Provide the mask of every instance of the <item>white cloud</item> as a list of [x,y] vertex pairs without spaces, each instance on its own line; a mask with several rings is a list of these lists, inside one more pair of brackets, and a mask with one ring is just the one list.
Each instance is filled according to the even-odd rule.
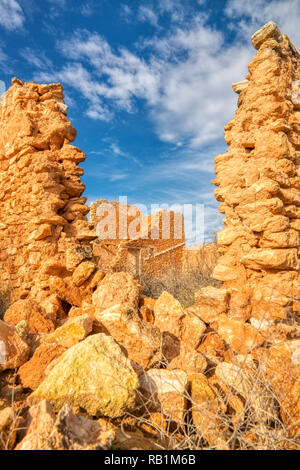
[[1,97],[5,92],[6,90],[6,86],[4,81],[0,80],[0,99]]
[[157,27],[158,25],[158,16],[150,6],[141,5],[139,8],[138,13],[138,17],[139,21],[144,22],[148,22],[153,26]]
[[[234,115],[238,98],[230,88],[233,81],[243,80],[247,72],[247,65],[255,53],[249,37],[263,24],[271,20],[277,21],[283,32],[288,34],[299,48],[300,42],[300,29],[297,24],[300,13],[300,2],[296,0],[277,1],[253,0],[229,0],[224,9],[224,17],[232,33],[232,43],[225,43],[225,33],[209,25],[207,14],[200,13],[191,19],[181,8],[183,3],[175,0],[163,0],[140,5],[139,20],[148,21],[158,28],[157,33],[149,39],[140,42],[134,50],[123,47],[115,49],[99,34],[86,31],[78,31],[57,45],[66,58],[66,65],[58,72],[40,73],[34,78],[50,81],[54,79],[70,86],[83,96],[87,103],[86,113],[90,118],[109,120],[120,110],[135,112],[137,99],[143,99],[158,135],[161,140],[175,145],[174,156],[166,155],[163,161],[150,167],[140,176],[136,184],[146,186],[150,180],[155,181],[167,199],[180,203],[197,201],[205,203],[206,209],[205,222],[207,235],[221,228],[222,216],[218,214],[212,191],[201,195],[197,189],[189,191],[188,182],[198,178],[200,188],[202,180],[207,182],[207,175],[213,172],[213,157],[226,146],[222,140],[224,126]],[[115,158],[134,159],[115,142],[107,142]],[[128,176],[130,168],[120,172],[117,167],[111,176],[111,181],[117,182]],[[166,33],[160,26],[161,15],[169,15],[172,21]],[[134,15],[133,8],[125,4],[122,11],[131,19]],[[176,181],[182,182],[179,190],[176,186]],[[164,184],[168,180],[168,189],[164,191]],[[170,181],[176,189],[169,189]]]
[[[12,73],[11,70],[10,66],[11,62],[12,62],[10,57],[4,52],[4,44],[0,44],[0,63],[2,72],[5,73],[9,74]],[[1,80],[1,76],[0,74],[0,78]]]
[[93,5],[88,2],[86,3],[85,3],[81,6],[80,11],[83,16],[87,17],[91,16],[94,12],[94,10]]
[[46,55],[44,52],[38,53],[29,48],[25,48],[19,52],[22,58],[24,59],[30,64],[39,69],[53,68],[53,65],[51,61]]
[[[186,29],[180,28],[174,33],[162,39],[154,38],[151,43],[163,56],[166,63],[164,67],[161,80],[162,86],[158,101],[151,111],[159,136],[164,141],[177,143],[183,139],[188,140],[192,146],[198,146],[214,140],[222,135],[224,124],[233,117],[236,104],[236,97],[231,88],[232,81],[236,81],[243,78],[247,72],[247,65],[251,58],[252,52],[250,46],[233,45],[229,47],[224,46],[222,34],[206,26],[201,16],[192,27]],[[181,60],[177,60],[178,55],[183,56]]]
[[[146,54],[137,54],[123,47],[118,50],[113,50],[106,40],[98,34],[85,31],[78,31],[72,36],[59,43],[59,48],[69,61],[61,71],[54,74],[54,78],[77,89],[89,103],[86,114],[93,119],[107,119],[111,118],[115,108],[131,112],[135,111],[136,98],[145,100],[158,135],[161,140],[179,145],[184,142],[196,147],[220,137],[225,123],[232,118],[236,105],[236,97],[231,88],[232,81],[242,79],[247,72],[247,66],[252,54],[251,47],[238,44],[225,48],[222,33],[211,28],[205,23],[206,17],[199,15],[184,26],[176,26],[164,37],[156,36],[140,45]],[[53,74],[37,74],[36,79],[50,80]]]
[[25,21],[25,17],[22,8],[16,0],[0,0],[0,25],[6,29],[11,31],[16,30],[22,28]]
[[133,5],[123,4],[121,7],[121,16],[128,22],[142,22],[151,24],[154,27],[162,29],[161,21],[164,17],[172,23],[181,23],[193,13],[194,11],[188,3],[181,0],[147,0],[141,3],[136,7]]
[[192,12],[192,15],[194,11],[187,2],[183,2],[180,0],[154,0],[155,10],[156,8],[160,15],[168,15],[172,23],[181,23],[187,19]]
[[83,97],[88,100],[89,106],[86,112],[87,116],[93,119],[109,120],[111,117],[110,111],[103,105],[100,97],[104,88],[99,82],[94,81],[90,73],[79,63],[69,63],[61,71],[55,72],[36,72],[33,78],[38,81],[48,82],[55,81],[64,83],[75,89],[82,94]]
[[229,0],[226,6],[225,13],[231,20],[230,24],[233,29],[238,30],[241,35],[248,39],[254,32],[264,24],[270,21],[276,21],[284,34],[288,34],[296,46],[300,47],[300,31],[299,26],[300,8],[300,4],[299,0],[245,0],[242,2],[239,0]]

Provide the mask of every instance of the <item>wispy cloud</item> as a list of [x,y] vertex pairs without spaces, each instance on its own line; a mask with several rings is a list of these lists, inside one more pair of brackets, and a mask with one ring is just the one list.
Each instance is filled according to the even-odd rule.
[[37,68],[38,69],[46,69],[53,68],[53,64],[51,60],[46,56],[45,52],[40,52],[34,51],[31,49],[27,47],[27,48],[20,50],[19,55],[30,64]]
[[[119,113],[145,113],[146,119],[150,118],[158,138],[169,145],[162,144],[161,148],[169,148],[145,164],[147,170],[143,172],[138,154],[133,156],[119,138],[98,144],[103,162],[89,175],[114,182],[116,187],[128,178],[142,191],[143,186],[178,202],[196,200],[205,202],[207,209],[207,225],[211,231],[219,225],[222,216],[216,216],[216,205],[211,191],[208,197],[208,178],[213,172],[214,155],[223,151],[223,125],[234,116],[237,99],[231,88],[232,82],[244,79],[247,67],[255,52],[250,41],[250,36],[267,21],[275,20],[299,47],[300,43],[300,29],[298,25],[300,14],[300,0],[228,0],[223,3],[223,16],[218,23],[212,15],[211,2],[200,0],[193,2],[178,0],[142,0],[135,2],[128,1],[120,7],[120,15],[128,21],[146,23],[137,29],[148,32],[133,45],[129,40],[117,46],[97,32],[80,29],[64,35],[63,40],[57,40],[57,50],[63,55],[64,65],[59,67],[47,62],[45,55],[24,50],[23,57],[35,67],[34,79],[40,81],[60,81],[76,96],[84,99],[84,113],[93,120],[111,121]],[[49,0],[52,4],[53,12],[69,7],[86,16],[94,4],[92,0],[81,1],[81,10],[69,1]],[[194,4],[201,6],[195,14]],[[133,172],[138,173],[138,179],[133,176]],[[152,187],[149,181],[155,181]],[[116,118],[111,125],[116,125]]]
[[287,33],[298,47],[300,47],[300,31],[299,26],[300,8],[300,4],[299,0],[245,0],[242,2],[239,0],[228,0],[225,10],[225,13],[230,20],[229,26],[234,30],[238,31],[240,36],[248,39],[251,34],[265,23],[271,20],[278,23],[283,32]]
[[94,150],[88,153],[90,154],[106,156],[113,156],[119,158],[123,163],[127,160],[134,164],[140,168],[143,168],[143,165],[140,159],[121,149],[119,143],[111,138],[103,138],[99,146],[100,146],[101,150]]
[[[140,40],[135,51],[125,47],[113,48],[102,35],[85,30],[78,30],[58,43],[58,47],[67,59],[66,65],[60,71],[37,74],[35,78],[45,80],[59,80],[72,87],[77,89],[88,102],[87,115],[93,119],[110,120],[119,109],[133,114],[137,108],[137,100],[143,100],[146,104],[148,112],[158,136],[162,141],[179,145],[184,141],[184,146],[197,149],[203,145],[215,141],[222,135],[224,123],[233,117],[236,106],[236,97],[231,88],[232,81],[243,79],[247,72],[247,65],[254,53],[249,37],[263,22],[272,19],[277,20],[287,32],[300,39],[300,31],[297,20],[300,14],[300,4],[298,0],[287,0],[283,2],[276,0],[247,0],[241,4],[240,0],[229,0],[224,6],[224,17],[228,20],[227,24],[235,34],[234,40],[229,44],[225,42],[225,32],[211,25],[208,8],[205,14],[201,11],[191,17],[188,7],[183,8],[183,2],[178,0],[162,0],[158,2],[154,0],[146,3],[142,2],[138,6],[136,18],[157,24],[161,15],[168,15],[173,18],[169,28],[163,35],[160,30],[149,39]],[[134,6],[125,3],[122,11],[129,15],[134,13]],[[179,22],[183,14],[185,21]]]
[[153,26],[157,27],[158,25],[158,16],[150,6],[142,5],[139,7],[138,14],[138,20],[144,22],[148,22]]
[[25,17],[22,9],[18,1],[14,0],[1,0],[0,5],[0,25],[9,31],[13,31],[18,29],[22,29],[25,21]]
[[79,63],[69,63],[59,71],[53,72],[54,71],[46,72],[36,72],[34,75],[34,79],[38,81],[47,82],[56,81],[68,85],[82,94],[83,97],[89,102],[89,106],[85,114],[92,119],[109,120],[112,114],[108,108],[103,103],[101,97],[106,86],[94,80],[91,74]]
[[90,17],[94,12],[94,6],[89,2],[85,2],[87,3],[83,3],[80,9],[81,14],[86,17]]
[[147,59],[123,47],[118,50],[113,50],[106,40],[98,34],[84,30],[76,31],[74,35],[60,42],[59,49],[70,61],[59,72],[37,74],[36,79],[46,80],[53,79],[62,81],[68,85],[76,88],[90,103],[86,114],[93,119],[111,119],[115,110],[120,109],[130,112],[134,112],[137,99],[145,100],[158,135],[161,140],[179,145],[182,140],[188,141],[194,147],[215,139],[220,136],[225,121],[230,119],[234,111],[236,100],[231,88],[232,77],[241,78],[245,75],[251,55],[251,48],[234,45],[224,50],[223,35],[205,24],[205,17],[199,15],[183,27],[177,27],[162,38],[156,37],[142,44],[142,49],[149,55]]

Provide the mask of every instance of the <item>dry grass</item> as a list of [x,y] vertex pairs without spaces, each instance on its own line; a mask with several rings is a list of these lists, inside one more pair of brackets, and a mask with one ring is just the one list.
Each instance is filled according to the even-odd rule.
[[[145,397],[138,389],[136,408],[122,418],[112,421],[122,435],[123,442],[118,441],[113,444],[113,449],[158,449],[179,450],[183,449],[198,450],[300,450],[300,422],[295,427],[293,413],[299,414],[299,404],[286,403],[286,396],[282,395],[274,385],[278,379],[284,382],[291,380],[295,383],[299,383],[299,377],[291,377],[292,369],[284,370],[277,366],[273,376],[266,374],[266,360],[256,359],[250,354],[244,356],[238,355],[226,344],[227,360],[222,357],[222,351],[218,351],[212,356],[206,356],[207,369],[197,376],[206,377],[211,392],[207,394],[201,392],[192,394],[192,376],[188,373],[188,382],[185,388],[181,420],[174,421],[171,416],[178,415],[178,402],[175,401],[175,409],[167,412],[156,394]],[[156,276],[142,275],[139,279],[144,287],[144,294],[156,299],[166,289],[186,307],[194,303],[194,293],[205,285],[218,285],[212,278],[214,263],[208,262],[206,258],[199,256],[199,262],[183,272],[178,272],[174,269]],[[284,321],[275,322],[274,327],[284,332],[283,339],[295,339],[300,338],[299,318],[291,317]],[[224,361],[238,372],[230,378],[219,379],[215,373],[216,367]],[[161,359],[152,364],[152,368],[168,368],[176,379],[181,380],[177,370],[170,369],[167,358],[163,356],[163,344],[161,344]],[[2,443],[8,448],[11,437],[18,427],[18,413],[9,434]],[[277,343],[278,339],[266,335],[265,350]],[[157,338],[152,338],[154,347],[157,348]],[[208,328],[206,335],[211,334],[212,330]],[[141,327],[146,328],[141,320]],[[267,333],[261,329],[262,335]]]
[[22,407],[17,410],[15,401],[18,388],[16,385],[17,379],[17,370],[14,370],[13,374],[9,374],[9,378],[8,380],[11,384],[11,392],[10,405],[8,402],[7,405],[1,408],[3,409],[9,406],[12,411],[12,417],[10,425],[5,427],[0,433],[0,450],[12,450],[16,444],[17,434],[21,431],[27,431],[22,425],[23,421],[22,416]]
[[[194,400],[191,393],[191,383],[189,383],[184,396],[186,404],[186,408],[181,422],[174,422],[166,413],[155,395],[146,398],[138,391],[140,406],[123,418],[121,424],[122,433],[140,431],[148,441],[150,446],[154,449],[180,450],[184,449],[197,450],[300,450],[300,432],[294,434],[284,421],[281,415],[280,403],[283,397],[274,391],[272,384],[272,379],[266,378],[264,364],[253,362],[252,369],[247,365],[236,362],[240,369],[235,382],[219,387],[215,385],[212,389],[217,392],[214,400]],[[152,421],[153,412],[161,413],[161,420]],[[246,383],[248,389],[246,393],[241,393],[241,383]],[[177,371],[173,370],[174,378],[178,378]],[[156,400],[157,406],[154,411],[152,404]],[[195,413],[198,417],[198,423],[194,422]],[[172,411],[178,415],[178,408]]]
[[193,257],[187,257],[182,270],[177,267],[169,267],[171,266],[162,267],[161,273],[151,274],[144,273],[137,277],[144,289],[143,292],[146,297],[158,298],[164,290],[171,294],[182,304],[184,308],[191,306],[194,302],[194,294],[201,288],[209,285],[219,287],[221,284],[212,277],[213,270],[217,261],[217,244],[211,244],[209,253],[192,252]]
[[[214,392],[214,399],[208,397],[204,394],[198,394],[196,399],[192,392],[191,382],[193,376],[189,375],[184,394],[184,405],[182,409],[182,419],[175,421],[170,418],[170,408],[169,403],[173,399],[169,394],[168,407],[168,413],[161,404],[157,395],[153,393],[150,397],[142,394],[141,390],[137,391],[137,403],[135,409],[128,413],[121,419],[113,420],[113,425],[118,426],[118,433],[120,437],[113,444],[113,449],[157,449],[180,450],[184,449],[199,450],[282,450],[290,449],[300,450],[300,434],[293,433],[284,420],[280,406],[283,397],[276,392],[272,385],[277,373],[283,373],[275,370],[273,378],[265,375],[265,363],[253,360],[252,356],[238,356],[233,353],[233,359],[231,365],[238,367],[238,373],[229,381],[212,380],[214,370],[218,362],[211,362],[204,372],[209,381],[209,386]],[[1,436],[3,448],[9,448],[15,432],[20,430],[19,414],[16,412],[14,421],[8,434]],[[169,368],[175,379],[182,380],[178,370]],[[175,409],[171,411],[171,415],[179,416],[178,401],[175,401]],[[161,362],[151,367],[166,367],[167,359],[163,357]],[[153,412],[157,414],[153,420]],[[174,392],[178,391],[174,385]],[[290,375],[290,370],[285,372]],[[194,421],[197,414],[198,420]],[[155,401],[155,409],[152,408]]]
[[[136,436],[139,432],[147,442],[148,448],[157,449],[180,450],[184,449],[201,450],[300,450],[300,433],[299,404],[286,401],[286,381],[290,381],[290,387],[299,384],[299,379],[288,364],[283,368],[276,365],[271,375],[265,372],[269,357],[259,360],[250,355],[238,355],[227,345],[228,356],[232,358],[230,362],[225,361],[227,365],[233,368],[234,373],[231,377],[225,376],[221,379],[215,375],[216,367],[223,362],[223,358],[210,357],[204,374],[187,374],[188,380],[184,395],[185,404],[183,409],[181,422],[172,420],[169,408],[167,414],[156,393],[146,397],[139,389],[136,409],[126,414],[118,425],[130,446],[130,439],[136,446]],[[192,379],[196,376],[206,377],[214,398],[209,397],[200,391],[196,395],[192,393]],[[278,328],[288,329],[293,332],[292,340],[300,337],[299,320],[291,318],[278,324]],[[167,358],[162,357],[161,361],[153,365],[154,368],[168,368],[176,380],[181,380],[178,370],[167,367]],[[268,335],[262,331],[266,338],[265,346],[272,343],[276,349],[273,334]],[[174,401],[175,407],[171,414],[178,416],[178,401]],[[177,391],[175,384],[174,392],[181,390],[180,384]],[[153,419],[154,412],[159,419]],[[277,386],[283,383],[283,388]],[[143,446],[143,438],[140,445]],[[295,398],[299,402],[299,397]]]
[[191,306],[194,302],[194,294],[201,288],[210,285],[218,287],[219,283],[199,270],[197,269],[185,273],[177,272],[176,269],[170,269],[164,274],[159,274],[155,275],[143,274],[138,277],[139,281],[144,288],[143,292],[145,296],[153,298],[158,298],[164,290],[173,295],[185,308]]

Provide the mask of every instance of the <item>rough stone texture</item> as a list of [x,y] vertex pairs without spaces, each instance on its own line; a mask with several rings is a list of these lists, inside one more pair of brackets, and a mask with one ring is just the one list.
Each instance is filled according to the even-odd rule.
[[111,417],[122,416],[126,411],[134,406],[135,398],[135,390],[138,386],[138,379],[128,360],[112,337],[100,333],[91,336],[66,351],[38,388],[28,399],[29,404],[35,404],[42,398],[48,399],[57,411],[66,403],[83,408],[91,415],[98,416],[103,415]]
[[16,450],[47,450],[48,448],[47,441],[50,435],[56,420],[56,416],[52,407],[50,403],[46,400],[42,400],[36,405],[32,406],[29,410],[26,421],[25,426],[27,429],[26,435],[16,448]]
[[232,84],[233,91],[239,94],[240,93],[246,89],[249,83],[249,81],[248,80],[244,80]]
[[197,351],[201,352],[206,358],[214,363],[217,363],[224,360],[224,356],[226,353],[226,347],[224,342],[218,334],[214,331],[205,335],[205,336],[199,347],[198,346]]
[[156,299],[153,299],[149,297],[146,297],[142,296],[139,303],[139,312],[141,317],[144,322],[148,322],[149,323],[154,324],[154,306],[156,302]]
[[21,320],[16,326],[16,330],[19,336],[26,342],[28,338],[29,332],[29,326],[25,320]]
[[175,299],[172,295],[165,291],[160,295],[160,296],[156,302],[154,308],[154,313],[155,319],[154,323],[162,332],[166,331],[178,337],[180,336],[180,329],[179,322],[182,317],[184,317],[184,310],[179,301]]
[[[238,107],[235,117],[225,126],[225,140],[229,147],[227,153],[216,157],[215,162],[216,178],[214,182],[218,187],[214,192],[217,200],[221,202],[219,209],[225,216],[225,228],[218,235],[220,257],[213,276],[223,282],[223,287],[232,294],[229,303],[229,316],[238,316],[247,320],[252,308],[256,317],[274,318],[284,318],[292,312],[299,314],[300,308],[299,256],[300,216],[300,177],[299,173],[300,155],[299,129],[300,129],[299,103],[300,56],[286,35],[282,35],[276,23],[270,22],[253,35],[252,41],[258,52],[249,65],[248,84],[239,94]],[[242,290],[244,299],[234,300],[234,295]]]
[[52,333],[47,336],[41,340],[41,343],[54,343],[62,346],[68,348],[76,344],[84,339],[92,331],[93,323],[93,318],[86,314],[72,318],[66,321],[62,326],[58,328]]
[[56,344],[43,344],[37,348],[29,361],[19,368],[18,374],[20,378],[22,384],[25,388],[29,388],[35,390],[42,382],[45,379],[47,366],[55,359],[59,358],[65,351],[65,349],[63,346]]
[[265,339],[263,335],[254,327],[251,324],[242,322],[242,321],[230,319],[225,314],[221,314],[218,319],[218,333],[221,338],[232,348],[235,353],[240,354],[246,354],[252,350],[260,346],[264,343]]
[[279,28],[277,24],[271,21],[270,21],[255,33],[253,35],[251,39],[252,41],[253,46],[257,49],[259,49],[263,43],[269,39],[273,39],[278,42],[282,41],[282,36]]
[[131,274],[123,272],[118,272],[116,273],[106,275],[105,277],[93,295],[93,304],[99,313],[102,311],[119,304],[129,309],[132,309],[133,313],[138,311],[139,297],[142,291],[142,287],[138,283]]
[[173,336],[182,342],[187,344],[192,348],[196,348],[198,345],[206,329],[206,325],[199,317],[198,312],[194,312],[193,308],[188,308],[184,310],[180,302],[167,292],[165,290],[156,301],[154,307],[154,323],[161,331]]
[[146,324],[131,310],[121,305],[116,305],[101,312],[95,311],[95,317],[109,334],[114,338],[123,349],[126,355],[130,360],[135,362],[146,369],[150,367],[155,362],[161,358],[160,350],[161,342],[161,336],[158,329]]
[[210,286],[201,289],[195,293],[195,302],[194,306],[190,307],[188,310],[199,316],[205,323],[210,323],[216,320],[219,314],[226,313],[228,306],[229,295],[228,291],[224,289],[220,289]]
[[28,413],[27,424],[27,432],[25,437],[18,445],[16,450],[103,450],[109,447],[114,437],[114,432],[111,430],[107,430],[102,427],[99,422],[91,420],[79,415],[75,415],[69,405],[65,405],[57,416],[57,418],[51,405],[48,401],[42,400],[39,404],[31,407]]
[[31,82],[25,84],[18,80],[14,79],[11,87],[2,98],[0,105],[0,210],[1,215],[0,238],[0,260],[1,264],[0,281],[2,289],[12,289],[12,301],[30,296],[35,297],[41,291],[49,291],[49,275],[64,276],[71,275],[66,266],[66,252],[68,248],[83,245],[96,236],[86,218],[89,209],[85,204],[86,198],[80,197],[85,187],[80,180],[83,170],[77,165],[85,160],[85,156],[79,149],[69,144],[76,138],[76,132],[68,120],[63,102],[63,90],[61,85],[39,85]]
[[94,318],[95,312],[95,308],[93,305],[87,304],[85,304],[81,307],[72,307],[68,313],[68,317],[71,318],[72,318],[84,315],[88,315]]
[[200,353],[187,344],[188,343],[181,342],[178,350],[176,356],[175,353],[173,358],[172,355],[168,362],[168,366],[170,370],[175,370],[179,369],[186,372],[190,374],[195,373],[201,373],[205,371],[207,367],[207,362],[204,355]]
[[118,271],[123,270],[138,275],[145,273],[160,273],[167,266],[181,268],[184,260],[185,246],[184,219],[182,214],[164,210],[145,217],[137,207],[113,201],[100,200],[91,204],[90,211],[91,222],[95,225],[99,238],[94,243],[94,252],[99,258],[101,265],[109,270],[114,269]]
[[300,426],[300,403],[299,399],[300,393],[300,339],[295,340],[279,342],[274,345],[268,350],[263,348],[253,351],[254,358],[259,359],[261,364],[264,364],[263,372],[273,390],[274,394],[280,405],[280,411],[281,417],[287,429],[290,436],[299,436]]
[[141,400],[144,404],[147,410],[158,411],[164,414],[170,419],[182,424],[184,423],[186,412],[186,402],[187,374],[181,370],[173,372],[166,370],[151,369],[146,373],[139,377],[140,385],[139,391]]
[[16,440],[17,430],[19,424],[19,420],[14,411],[10,406],[0,410],[0,450],[8,450],[12,449],[14,445]]
[[55,316],[47,313],[37,302],[27,299],[16,301],[6,312],[5,311],[4,320],[8,323],[15,325],[19,324],[22,321],[26,321],[29,327],[29,333],[49,333],[55,330]]
[[155,318],[154,323],[162,332],[162,350],[164,359],[166,360],[170,369],[180,369],[188,373],[197,372],[203,372],[207,365],[205,358],[195,350],[199,344],[206,330],[206,324],[190,309],[184,310],[179,301],[165,290],[157,300],[154,306],[154,314]]
[[0,320],[0,372],[9,369],[13,369],[19,367],[24,364],[27,360],[30,352],[30,348],[18,334],[15,326],[13,326]]
[[55,450],[109,450],[115,435],[114,431],[111,429],[106,429],[97,421],[91,420],[79,415],[74,414],[70,405],[65,405],[59,413],[53,429],[48,439],[49,448]]
[[84,261],[77,267],[73,273],[72,278],[75,285],[79,287],[80,286],[91,276],[96,269],[96,265],[93,262],[89,261]]
[[[300,86],[299,55],[286,35],[281,35],[277,25],[270,22],[253,36],[252,41],[259,51],[250,65],[246,80],[232,84],[239,96],[236,116],[226,127],[225,139],[229,147],[227,154],[216,156],[216,199],[221,202],[220,211],[225,214],[225,228],[218,234],[219,258],[215,252],[217,244],[197,249],[192,255],[184,249],[184,232],[176,245],[174,236],[162,243],[162,212],[157,219],[158,242],[154,246],[150,237],[143,243],[141,238],[108,240],[91,246],[95,235],[94,227],[85,220],[88,210],[82,197],[81,170],[77,165],[85,156],[69,144],[75,133],[66,118],[61,86],[26,84],[14,79],[12,88],[1,99],[0,112],[0,286],[8,291],[12,289],[12,305],[4,317],[16,327],[0,321],[0,336],[5,342],[5,355],[0,370],[18,367],[28,360],[30,343],[33,357],[18,370],[22,385],[36,390],[29,399],[29,404],[48,397],[57,411],[63,407],[57,419],[47,406],[39,412],[48,414],[50,433],[39,441],[29,432],[27,448],[81,448],[81,442],[88,448],[100,445],[94,425],[83,422],[65,403],[80,407],[95,416],[119,417],[134,405],[139,376],[150,396],[150,405],[178,423],[193,424],[211,447],[225,448],[232,437],[232,430],[250,429],[249,434],[265,436],[280,420],[292,439],[299,433],[299,329],[293,320],[300,312],[299,256],[300,230],[300,183],[299,176]],[[214,277],[223,283],[222,288],[206,287],[196,293],[194,305],[184,310],[178,301],[165,291],[157,301],[141,299],[141,288],[129,273],[106,274],[96,268],[106,251],[109,267],[132,266],[134,274],[141,273],[141,266],[150,266],[151,273],[184,257],[183,270],[201,266],[206,276],[218,257]],[[188,391],[192,395],[185,420],[184,393],[174,394],[165,390],[162,378],[172,382],[177,374],[189,375]],[[10,403],[13,392],[22,397],[22,387],[13,385],[13,370],[0,375],[1,396],[0,409]],[[155,385],[155,394],[149,383],[149,373]],[[83,436],[85,428],[89,437],[95,435],[91,442]],[[148,233],[152,221],[148,220],[145,229]],[[66,352],[60,343],[71,348]],[[199,265],[199,256],[206,260]]]
[[248,367],[243,355],[241,359],[241,365],[224,362],[221,363],[216,367],[215,374],[218,379],[225,384],[230,387],[231,390],[235,390],[235,393],[242,397],[250,414],[251,411],[253,421],[260,423],[274,418],[277,414],[275,407],[274,397],[271,391],[266,387],[261,385],[260,372],[249,367]]
[[227,448],[226,443],[225,445],[226,439],[224,425],[222,425],[222,418],[220,412],[222,410],[218,396],[216,392],[210,384],[205,375],[198,373],[189,377],[191,391],[190,392],[191,408],[193,423],[195,425],[200,436],[207,440],[210,445],[219,450],[223,450]]

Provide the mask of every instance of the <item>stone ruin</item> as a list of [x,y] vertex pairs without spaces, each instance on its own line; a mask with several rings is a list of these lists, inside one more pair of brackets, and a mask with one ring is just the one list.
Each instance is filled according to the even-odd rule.
[[216,179],[212,182],[219,187],[214,192],[216,199],[221,202],[218,210],[225,215],[225,227],[218,235],[220,257],[213,276],[223,282],[223,287],[230,291],[229,315],[244,320],[254,317],[261,319],[285,319],[292,314],[299,315],[300,311],[300,156],[300,56],[287,35],[282,35],[277,25],[271,21],[252,36],[252,42],[258,52],[250,64],[246,80],[233,84],[233,89],[239,94],[237,114],[225,127],[225,140],[229,147],[227,153],[216,157],[215,162]]
[[5,94],[0,105],[0,209],[1,216],[0,227],[0,281],[1,289],[12,290],[12,300],[25,299],[30,295],[42,301],[49,293],[50,277],[70,278],[72,271],[72,249],[85,252],[88,259],[93,256],[89,243],[95,236],[91,224],[87,223],[86,215],[90,209],[85,205],[86,197],[80,197],[85,188],[81,181],[83,170],[77,165],[86,158],[83,152],[70,144],[76,137],[76,132],[66,117],[67,108],[63,101],[64,96],[61,85],[39,85],[31,82],[25,84],[17,79],[12,79],[12,86]]
[[[300,208],[300,180],[299,176],[300,150],[300,80],[299,55],[287,35],[282,35],[277,25],[271,22],[253,36],[252,43],[259,50],[250,65],[246,80],[233,84],[233,89],[239,94],[237,114],[225,127],[225,139],[229,147],[227,153],[216,157],[215,197],[221,202],[219,209],[225,216],[225,227],[218,235],[220,257],[214,272],[215,279],[221,281],[230,294],[228,314],[247,321],[250,317],[287,318],[291,313],[300,313],[299,258]],[[88,272],[95,273],[104,243],[95,242],[93,250],[91,241],[96,239],[94,206],[91,212],[92,223],[88,222],[86,216],[89,211],[82,193],[85,188],[80,179],[84,171],[77,165],[86,158],[82,151],[70,144],[75,138],[76,132],[66,117],[67,108],[63,101],[63,93],[61,85],[38,85],[13,79],[12,86],[1,99],[0,146],[0,205],[1,213],[0,234],[1,288],[12,289],[12,300],[34,297],[40,300],[64,288],[75,289],[73,273],[80,263],[90,261]],[[124,265],[124,251],[132,259],[137,273],[141,256],[155,266],[154,253],[175,248],[176,256],[182,263],[184,232],[180,240],[173,240],[167,245],[153,246],[149,240],[122,240],[121,249],[113,247],[115,264]],[[58,279],[63,280],[58,289]]]
[[113,201],[99,200],[90,205],[90,219],[96,230],[98,237],[93,243],[93,252],[98,258],[99,265],[106,270],[124,270],[138,276],[144,274],[157,274],[166,273],[167,268],[182,270],[185,257],[185,247],[184,218],[182,214],[165,210],[151,214],[148,218],[135,206]]
[[[169,292],[163,292],[158,299],[145,297],[137,280],[127,272],[105,273],[100,268],[95,226],[86,219],[88,211],[81,181],[82,170],[78,165],[86,156],[71,144],[76,132],[67,119],[61,85],[25,84],[16,79],[0,101],[0,289],[11,290],[11,304],[0,323],[0,344],[4,345],[0,367],[0,449],[6,436],[7,448],[14,448],[18,436],[8,427],[13,423],[28,430],[15,449],[32,450],[48,449],[112,448],[114,430],[108,418],[121,418],[124,426],[127,412],[144,412],[156,429],[167,429],[171,423],[182,430],[183,446],[187,444],[185,432],[192,422],[192,436],[198,435],[208,448],[222,449],[253,448],[276,448],[299,448],[300,416],[299,246],[300,218],[300,84],[299,55],[287,36],[281,34],[276,24],[270,22],[253,36],[252,41],[258,52],[250,64],[247,79],[232,86],[239,95],[237,115],[225,128],[228,153],[216,157],[216,197],[225,216],[225,228],[218,235],[220,257],[214,271],[215,278],[223,283],[221,288],[206,286],[195,292],[195,305],[185,308]],[[27,413],[26,422],[15,421],[11,398]],[[86,412],[93,421],[73,412],[71,406]],[[133,248],[142,242],[138,240],[124,240]],[[13,377],[14,373],[18,381],[17,391]]]

